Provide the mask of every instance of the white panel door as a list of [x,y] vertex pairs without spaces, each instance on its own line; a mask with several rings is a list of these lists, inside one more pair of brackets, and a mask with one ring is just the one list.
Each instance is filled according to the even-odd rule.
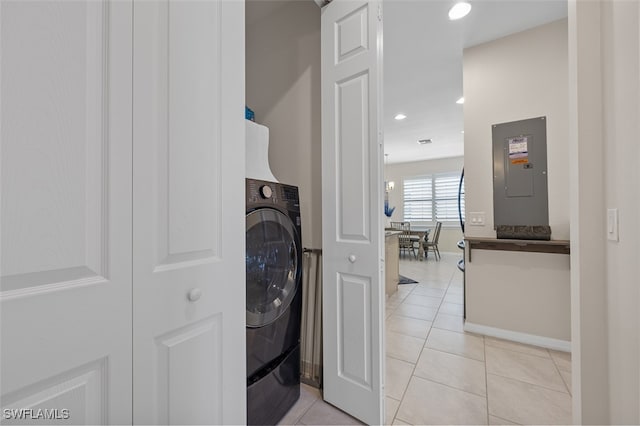
[[131,345],[131,226],[132,74],[132,1],[5,1],[0,2],[1,74],[1,256],[1,395],[3,422],[12,423],[18,418],[24,423],[61,424],[131,423],[132,417]]
[[133,208],[134,304],[134,422],[138,424],[243,424],[246,420],[245,312],[244,85],[244,3],[239,1],[194,0],[137,1],[134,6],[134,204]]
[[384,420],[384,348],[383,341],[384,301],[383,266],[384,240],[381,214],[383,207],[382,185],[381,78],[381,3],[374,1],[335,0],[323,8],[321,20],[322,42],[322,97],[323,261],[324,387],[324,400],[370,424],[382,424]]

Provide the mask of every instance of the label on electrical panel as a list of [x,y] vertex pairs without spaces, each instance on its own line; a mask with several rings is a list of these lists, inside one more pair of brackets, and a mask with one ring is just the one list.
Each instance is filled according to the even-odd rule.
[[519,164],[528,164],[528,136],[522,136],[518,137],[508,138],[509,154],[509,159],[512,165]]

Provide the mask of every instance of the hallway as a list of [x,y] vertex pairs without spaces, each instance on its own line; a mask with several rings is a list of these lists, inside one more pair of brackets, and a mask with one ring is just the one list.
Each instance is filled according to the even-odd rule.
[[569,354],[463,332],[463,316],[462,273],[455,267],[459,257],[453,254],[443,254],[442,260],[436,263],[430,255],[428,262],[401,259],[400,273],[419,282],[399,286],[399,291],[387,300],[386,341],[387,367],[387,424],[571,424],[571,363]]
[[[400,260],[400,273],[419,283],[400,285],[398,291],[386,300],[386,424],[402,425],[451,424],[571,424],[571,359],[570,354],[463,332],[462,277],[456,266],[459,256],[443,253],[441,262],[436,262],[431,255],[426,262],[404,259]],[[316,389],[303,385],[300,399],[280,424],[360,424],[358,421],[324,402]]]

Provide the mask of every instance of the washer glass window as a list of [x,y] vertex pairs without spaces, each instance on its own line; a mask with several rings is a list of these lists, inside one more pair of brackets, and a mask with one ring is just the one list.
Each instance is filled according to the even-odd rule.
[[299,249],[296,244],[297,238],[297,232],[291,221],[287,216],[276,210],[266,208],[253,211],[246,216],[246,319],[248,327],[258,327],[263,326],[277,319],[289,306],[297,290],[296,285],[299,269]]

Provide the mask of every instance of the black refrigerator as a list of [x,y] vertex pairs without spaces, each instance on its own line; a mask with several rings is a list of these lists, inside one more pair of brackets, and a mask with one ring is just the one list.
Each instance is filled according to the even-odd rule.
[[466,287],[465,264],[465,242],[464,237],[465,227],[464,218],[462,210],[462,205],[464,194],[464,169],[463,167],[461,174],[459,182],[458,195],[458,207],[459,219],[462,232],[463,236],[462,240],[458,241],[457,246],[461,249],[463,254],[462,259],[459,260],[457,264],[458,269],[463,272],[463,316],[466,320]]

